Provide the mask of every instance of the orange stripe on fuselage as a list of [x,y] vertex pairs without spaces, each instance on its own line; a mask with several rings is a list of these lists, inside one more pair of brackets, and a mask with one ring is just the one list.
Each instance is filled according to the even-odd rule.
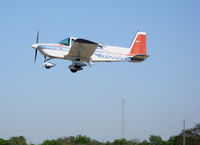
[[66,46],[63,44],[50,44],[53,46]]

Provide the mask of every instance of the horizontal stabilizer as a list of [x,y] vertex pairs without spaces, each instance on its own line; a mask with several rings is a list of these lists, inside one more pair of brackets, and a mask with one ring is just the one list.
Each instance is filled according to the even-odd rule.
[[149,55],[136,55],[131,58],[131,62],[141,62],[145,60],[145,59],[149,57]]

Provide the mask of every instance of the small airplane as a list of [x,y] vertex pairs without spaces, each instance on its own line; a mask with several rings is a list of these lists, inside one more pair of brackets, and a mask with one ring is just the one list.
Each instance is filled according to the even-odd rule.
[[49,69],[56,66],[54,63],[48,62],[52,59],[61,59],[68,60],[72,61],[72,64],[67,67],[74,73],[84,69],[82,68],[88,65],[91,66],[93,61],[94,62],[132,62],[134,63],[143,62],[149,55],[146,54],[146,33],[144,32],[137,32],[129,48],[119,47],[114,46],[104,45],[84,39],[72,37],[67,38],[61,41],[57,44],[53,44],[39,43],[39,32],[38,30],[37,35],[36,43],[31,46],[35,49],[35,53],[34,62],[36,62],[37,54],[38,50],[43,55],[45,59],[43,65],[46,69]]

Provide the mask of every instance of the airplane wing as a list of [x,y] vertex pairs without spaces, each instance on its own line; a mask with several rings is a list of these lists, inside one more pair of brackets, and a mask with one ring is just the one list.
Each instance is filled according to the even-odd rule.
[[88,40],[82,39],[76,39],[73,44],[67,56],[70,60],[75,61],[82,61],[89,62],[91,58],[91,57],[99,44]]

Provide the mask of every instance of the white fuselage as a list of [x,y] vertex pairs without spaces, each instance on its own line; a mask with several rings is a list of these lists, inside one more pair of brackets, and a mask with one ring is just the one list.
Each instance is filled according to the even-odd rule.
[[36,44],[33,44],[32,47],[35,48],[35,56],[34,61],[36,61],[37,53],[38,49],[42,55],[44,55],[45,59],[43,65],[47,69],[51,68],[55,66],[55,64],[48,62],[51,59],[63,59],[72,61],[72,64],[68,66],[71,71],[72,72],[76,72],[81,70],[88,64],[90,67],[92,62],[141,62],[145,60],[148,56],[147,54],[146,56],[146,33],[144,32],[137,32],[134,39],[131,44],[130,48],[119,47],[106,45],[101,45],[101,44],[84,39],[72,37],[67,38],[61,41],[57,44],[52,44],[38,43],[39,39],[39,31],[37,34]]
[[[97,47],[97,48],[94,53],[91,57],[91,62],[113,62],[130,61],[130,56],[128,56],[130,49],[128,48],[119,47],[104,45],[101,46],[103,47]],[[66,46],[59,44],[38,44],[39,46],[38,50],[45,56],[52,58],[65,59],[73,61],[74,60],[67,56],[69,52],[71,47],[70,46]]]

